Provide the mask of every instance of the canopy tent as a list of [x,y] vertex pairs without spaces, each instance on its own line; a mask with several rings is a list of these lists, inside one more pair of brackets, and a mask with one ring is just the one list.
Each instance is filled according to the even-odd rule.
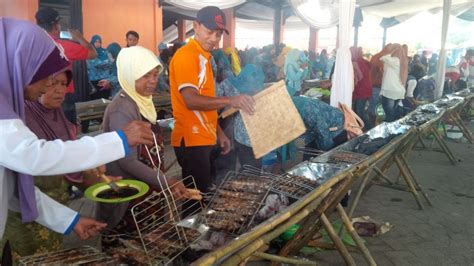
[[[318,29],[325,28],[334,27],[339,23],[338,4],[336,1],[328,0],[313,1],[309,0],[290,0],[291,5],[297,15],[306,23],[310,26]],[[318,14],[317,16],[314,14]]]
[[[236,17],[241,19],[258,20],[274,20],[273,11],[276,5],[281,5],[284,12],[285,19],[292,15],[296,15],[307,25],[316,28],[325,28],[332,27],[338,24],[338,7],[341,0],[283,0],[279,1],[263,0],[203,0],[199,1],[189,0],[164,0],[165,9],[185,16],[189,19],[195,17],[196,11],[205,6],[214,5],[223,9],[230,8],[234,8]],[[415,14],[424,11],[439,12],[443,6],[443,0],[419,0],[415,1],[409,0],[357,0],[356,5],[365,13],[378,16],[382,18],[392,18],[400,22],[404,21]],[[474,21],[474,2],[471,0],[452,0],[451,9],[451,14],[470,21]]]
[[[203,0],[198,2],[190,0],[165,0],[164,3],[170,4],[175,7],[165,7],[164,11],[173,9],[173,13],[178,14],[189,19],[189,15],[195,17],[196,10],[209,5],[214,5],[223,9],[228,8],[234,8],[234,13],[237,19],[236,25],[239,19],[250,20],[246,24],[256,21],[254,28],[263,21],[273,21],[275,10],[283,10],[283,21],[294,15],[308,26],[319,29],[331,27],[338,25],[340,46],[337,52],[336,63],[333,86],[337,92],[331,95],[331,105],[335,106],[339,101],[351,106],[353,83],[353,76],[349,49],[350,43],[350,33],[353,23],[356,27],[359,23],[354,23],[354,13],[356,5],[365,13],[376,15],[383,18],[380,24],[384,29],[384,40],[386,35],[386,29],[407,20],[415,14],[424,11],[438,12],[443,7],[443,22],[441,42],[441,53],[440,64],[445,61],[445,44],[449,18],[450,13],[462,19],[473,20],[473,15],[469,11],[473,11],[474,1],[470,0],[419,0],[415,1],[407,0],[283,0],[276,1],[264,0],[233,1]],[[442,82],[442,76],[437,80]],[[245,24],[240,22],[240,27]],[[439,94],[439,87],[437,93]]]

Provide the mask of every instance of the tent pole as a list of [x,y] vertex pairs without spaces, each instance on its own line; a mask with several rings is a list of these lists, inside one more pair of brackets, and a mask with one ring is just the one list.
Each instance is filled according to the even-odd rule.
[[358,40],[359,30],[359,26],[354,26],[354,46],[357,47],[358,45]]
[[383,34],[382,49],[384,48],[386,44],[387,32],[387,27],[382,28],[384,29]]

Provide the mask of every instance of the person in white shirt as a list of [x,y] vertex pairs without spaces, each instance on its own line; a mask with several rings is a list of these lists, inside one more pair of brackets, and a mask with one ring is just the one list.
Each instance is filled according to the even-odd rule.
[[78,213],[54,201],[34,186],[32,175],[38,176],[62,174],[90,169],[124,157],[128,153],[129,147],[141,144],[152,144],[153,138],[149,125],[140,121],[134,121],[121,131],[111,132],[92,137],[85,137],[75,141],[64,142],[60,140],[50,141],[41,140],[24,125],[24,99],[37,100],[50,84],[52,75],[65,69],[68,63],[62,51],[44,31],[37,26],[26,21],[9,18],[0,18],[0,190],[0,237],[3,237],[8,210],[21,212],[23,222],[37,222],[59,233],[67,234],[74,230],[83,240],[95,235],[106,225],[89,218],[80,217]]
[[388,47],[383,50],[388,52],[383,56],[381,56],[379,60],[383,62],[383,75],[380,96],[381,94],[381,101],[385,114],[385,122],[391,122],[397,119],[397,110],[400,100],[405,98],[405,88],[408,72],[408,64],[407,57],[404,50],[400,44],[389,44]]

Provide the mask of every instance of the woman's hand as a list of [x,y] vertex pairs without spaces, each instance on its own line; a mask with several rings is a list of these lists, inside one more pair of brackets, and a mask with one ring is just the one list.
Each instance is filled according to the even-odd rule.
[[[92,186],[92,185],[106,181],[100,176],[106,173],[106,167],[107,166],[103,165],[102,166],[84,171],[83,174],[84,179],[83,184],[86,187]],[[111,181],[117,181],[122,179],[122,177],[108,176]]]
[[188,192],[182,181],[175,178],[170,178],[167,180],[170,187],[170,189],[176,199],[183,198],[189,198]]
[[77,223],[74,228],[74,232],[83,240],[85,240],[95,236],[99,234],[101,230],[103,230],[107,225],[106,223],[102,223],[90,218],[82,217],[81,217]]

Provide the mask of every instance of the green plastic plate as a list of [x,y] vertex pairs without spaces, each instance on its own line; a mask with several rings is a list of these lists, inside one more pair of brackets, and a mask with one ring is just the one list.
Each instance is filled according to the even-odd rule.
[[104,191],[110,189],[110,187],[106,182],[96,184],[86,189],[85,193],[85,197],[93,201],[107,203],[117,203],[128,202],[132,200],[140,197],[146,194],[149,190],[149,186],[145,183],[141,181],[129,179],[121,180],[115,182],[119,187],[128,186],[137,189],[138,193],[132,196],[121,198],[106,199],[97,197],[99,193]]

